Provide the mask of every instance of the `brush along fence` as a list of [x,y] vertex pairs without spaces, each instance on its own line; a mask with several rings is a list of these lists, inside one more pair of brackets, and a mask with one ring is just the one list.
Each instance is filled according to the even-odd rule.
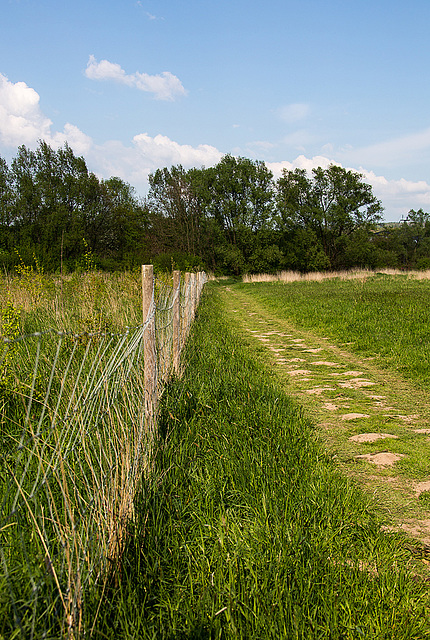
[[192,323],[206,277],[204,273],[188,274],[173,273],[173,283],[154,279],[152,265],[142,267],[143,325],[119,333],[89,333],[47,332],[23,336],[0,344],[0,409],[1,427],[0,460],[0,559],[3,569],[0,576],[0,636],[75,638],[83,634],[82,617],[86,591],[110,577],[120,562],[127,523],[133,515],[133,500],[142,475],[149,473],[156,432],[157,404],[165,382],[173,372],[179,373],[181,351]]

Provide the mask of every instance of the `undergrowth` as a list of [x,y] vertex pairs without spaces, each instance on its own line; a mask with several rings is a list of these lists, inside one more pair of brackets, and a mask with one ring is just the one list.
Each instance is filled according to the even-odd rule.
[[313,426],[252,354],[224,318],[214,284],[195,323],[188,349],[185,375],[168,386],[160,410],[161,443],[152,476],[146,481],[135,509],[135,520],[123,558],[122,571],[108,589],[108,604],[97,611],[98,593],[87,604],[87,623],[96,638],[176,638],[191,639],[228,638],[380,638],[405,639],[430,637],[430,628],[426,617],[428,602],[427,585],[408,570],[409,555],[399,536],[384,534],[364,495],[337,471],[334,461],[325,455],[315,436]]

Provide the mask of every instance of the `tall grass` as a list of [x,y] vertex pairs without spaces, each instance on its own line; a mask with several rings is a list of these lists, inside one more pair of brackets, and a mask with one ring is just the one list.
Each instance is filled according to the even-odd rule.
[[30,333],[50,329],[60,331],[73,331],[77,333],[108,330],[121,331],[127,326],[136,326],[142,322],[141,273],[135,272],[108,274],[95,271],[77,272],[62,276],[40,274],[33,270],[22,275],[5,275],[0,278],[0,310],[11,303],[21,314],[20,333]]
[[[319,282],[336,278],[342,280],[361,280],[375,275],[375,271],[368,269],[350,269],[352,270],[337,271],[315,272],[302,273],[294,271],[282,271],[275,274],[245,274],[242,278],[242,283],[275,282],[282,282],[286,283],[297,282]],[[425,279],[430,279],[430,270],[422,271],[408,271],[407,276],[411,278],[420,280]],[[378,273],[388,275],[403,275],[406,273],[396,269],[385,268],[378,270]]]
[[[152,438],[145,421],[143,344],[146,328],[142,318],[141,282],[134,274],[110,277],[94,272],[73,275],[69,280],[24,272],[20,278],[8,279],[4,305],[0,308],[2,341],[0,345],[0,409],[1,425],[0,458],[0,558],[4,573],[4,582],[0,587],[0,634],[28,638],[51,637],[79,638],[86,630],[82,623],[88,593],[106,582],[117,571],[125,545],[127,524],[134,516],[134,499],[141,480],[151,470]],[[156,340],[156,365],[159,394],[173,367],[172,340],[173,293],[170,275],[156,280],[154,316]],[[189,312],[182,320],[181,332],[185,338],[191,316]],[[185,305],[191,301],[183,289],[179,297]],[[24,329],[37,332],[17,337]],[[135,327],[126,326],[130,320],[137,322]]]
[[124,556],[119,588],[110,588],[107,606],[100,612],[93,631],[97,638],[362,638],[423,638],[430,635],[426,612],[428,601],[427,586],[409,573],[408,554],[399,537],[384,534],[361,491],[338,473],[332,460],[323,453],[311,424],[225,320],[215,285],[211,285],[211,295],[206,297],[187,352],[185,375],[168,386],[161,409],[162,444],[158,453],[153,478],[142,491],[130,543]]

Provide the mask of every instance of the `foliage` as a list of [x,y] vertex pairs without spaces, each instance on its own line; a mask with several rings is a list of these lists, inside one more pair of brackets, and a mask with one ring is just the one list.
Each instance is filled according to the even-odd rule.
[[0,396],[9,391],[12,385],[13,381],[14,354],[17,348],[13,342],[19,335],[21,328],[21,316],[22,310],[15,306],[8,290],[7,295],[6,304],[2,308],[0,312],[0,339],[2,343],[0,353]]
[[142,237],[146,222],[146,213],[142,204],[135,195],[132,187],[118,178],[100,180],[88,170],[84,158],[75,156],[67,143],[56,151],[42,140],[35,152],[21,145],[9,169],[2,158],[0,168],[0,246],[5,266],[9,267],[16,264],[16,249],[27,263],[35,252],[43,267],[53,271],[61,265],[71,270],[82,249],[82,237],[85,237],[92,253],[105,257],[114,256],[118,267],[125,261],[140,262],[143,244]]
[[309,177],[304,169],[288,170],[284,169],[282,177],[278,181],[278,191],[277,196],[280,228],[294,236],[297,231],[303,229],[314,234],[315,239],[327,258],[327,268],[334,268],[338,266],[341,243],[347,237],[359,229],[369,229],[381,219],[382,206],[372,193],[371,186],[363,182],[362,175],[331,164],[327,169],[317,168],[312,171],[312,178]]
[[400,266],[406,268],[428,268],[430,264],[430,213],[411,210],[402,223],[394,226],[380,224],[382,207],[361,174],[333,165],[325,169],[318,167],[309,174],[303,169],[287,171],[276,181],[264,162],[226,154],[214,167],[185,169],[182,165],[161,168],[149,175],[149,192],[144,200],[139,199],[132,186],[118,177],[102,180],[89,170],[83,157],[76,156],[68,145],[55,150],[42,140],[35,151],[21,145],[10,166],[0,157],[0,265],[10,271],[18,264],[16,249],[28,265],[36,254],[42,269],[65,273],[74,269],[82,256],[84,237],[99,269],[105,270],[132,269],[144,263],[153,263],[158,269],[173,259],[183,265],[195,265],[218,274],[241,274],[293,269],[303,272],[358,267]]

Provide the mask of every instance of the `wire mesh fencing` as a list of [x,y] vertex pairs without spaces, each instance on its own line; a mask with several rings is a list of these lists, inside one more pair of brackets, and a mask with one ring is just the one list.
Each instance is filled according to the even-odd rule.
[[0,407],[1,429],[0,453],[0,559],[2,566],[0,581],[0,635],[28,638],[58,637],[77,638],[85,634],[82,623],[86,592],[109,577],[118,565],[125,540],[127,524],[133,516],[134,497],[142,475],[150,473],[151,458],[156,437],[157,406],[163,387],[171,374],[180,372],[180,354],[189,331],[206,277],[204,273],[181,275],[174,271],[173,282],[153,277],[152,267],[145,266],[142,271],[144,323],[120,333],[43,332],[4,341],[0,348]]

